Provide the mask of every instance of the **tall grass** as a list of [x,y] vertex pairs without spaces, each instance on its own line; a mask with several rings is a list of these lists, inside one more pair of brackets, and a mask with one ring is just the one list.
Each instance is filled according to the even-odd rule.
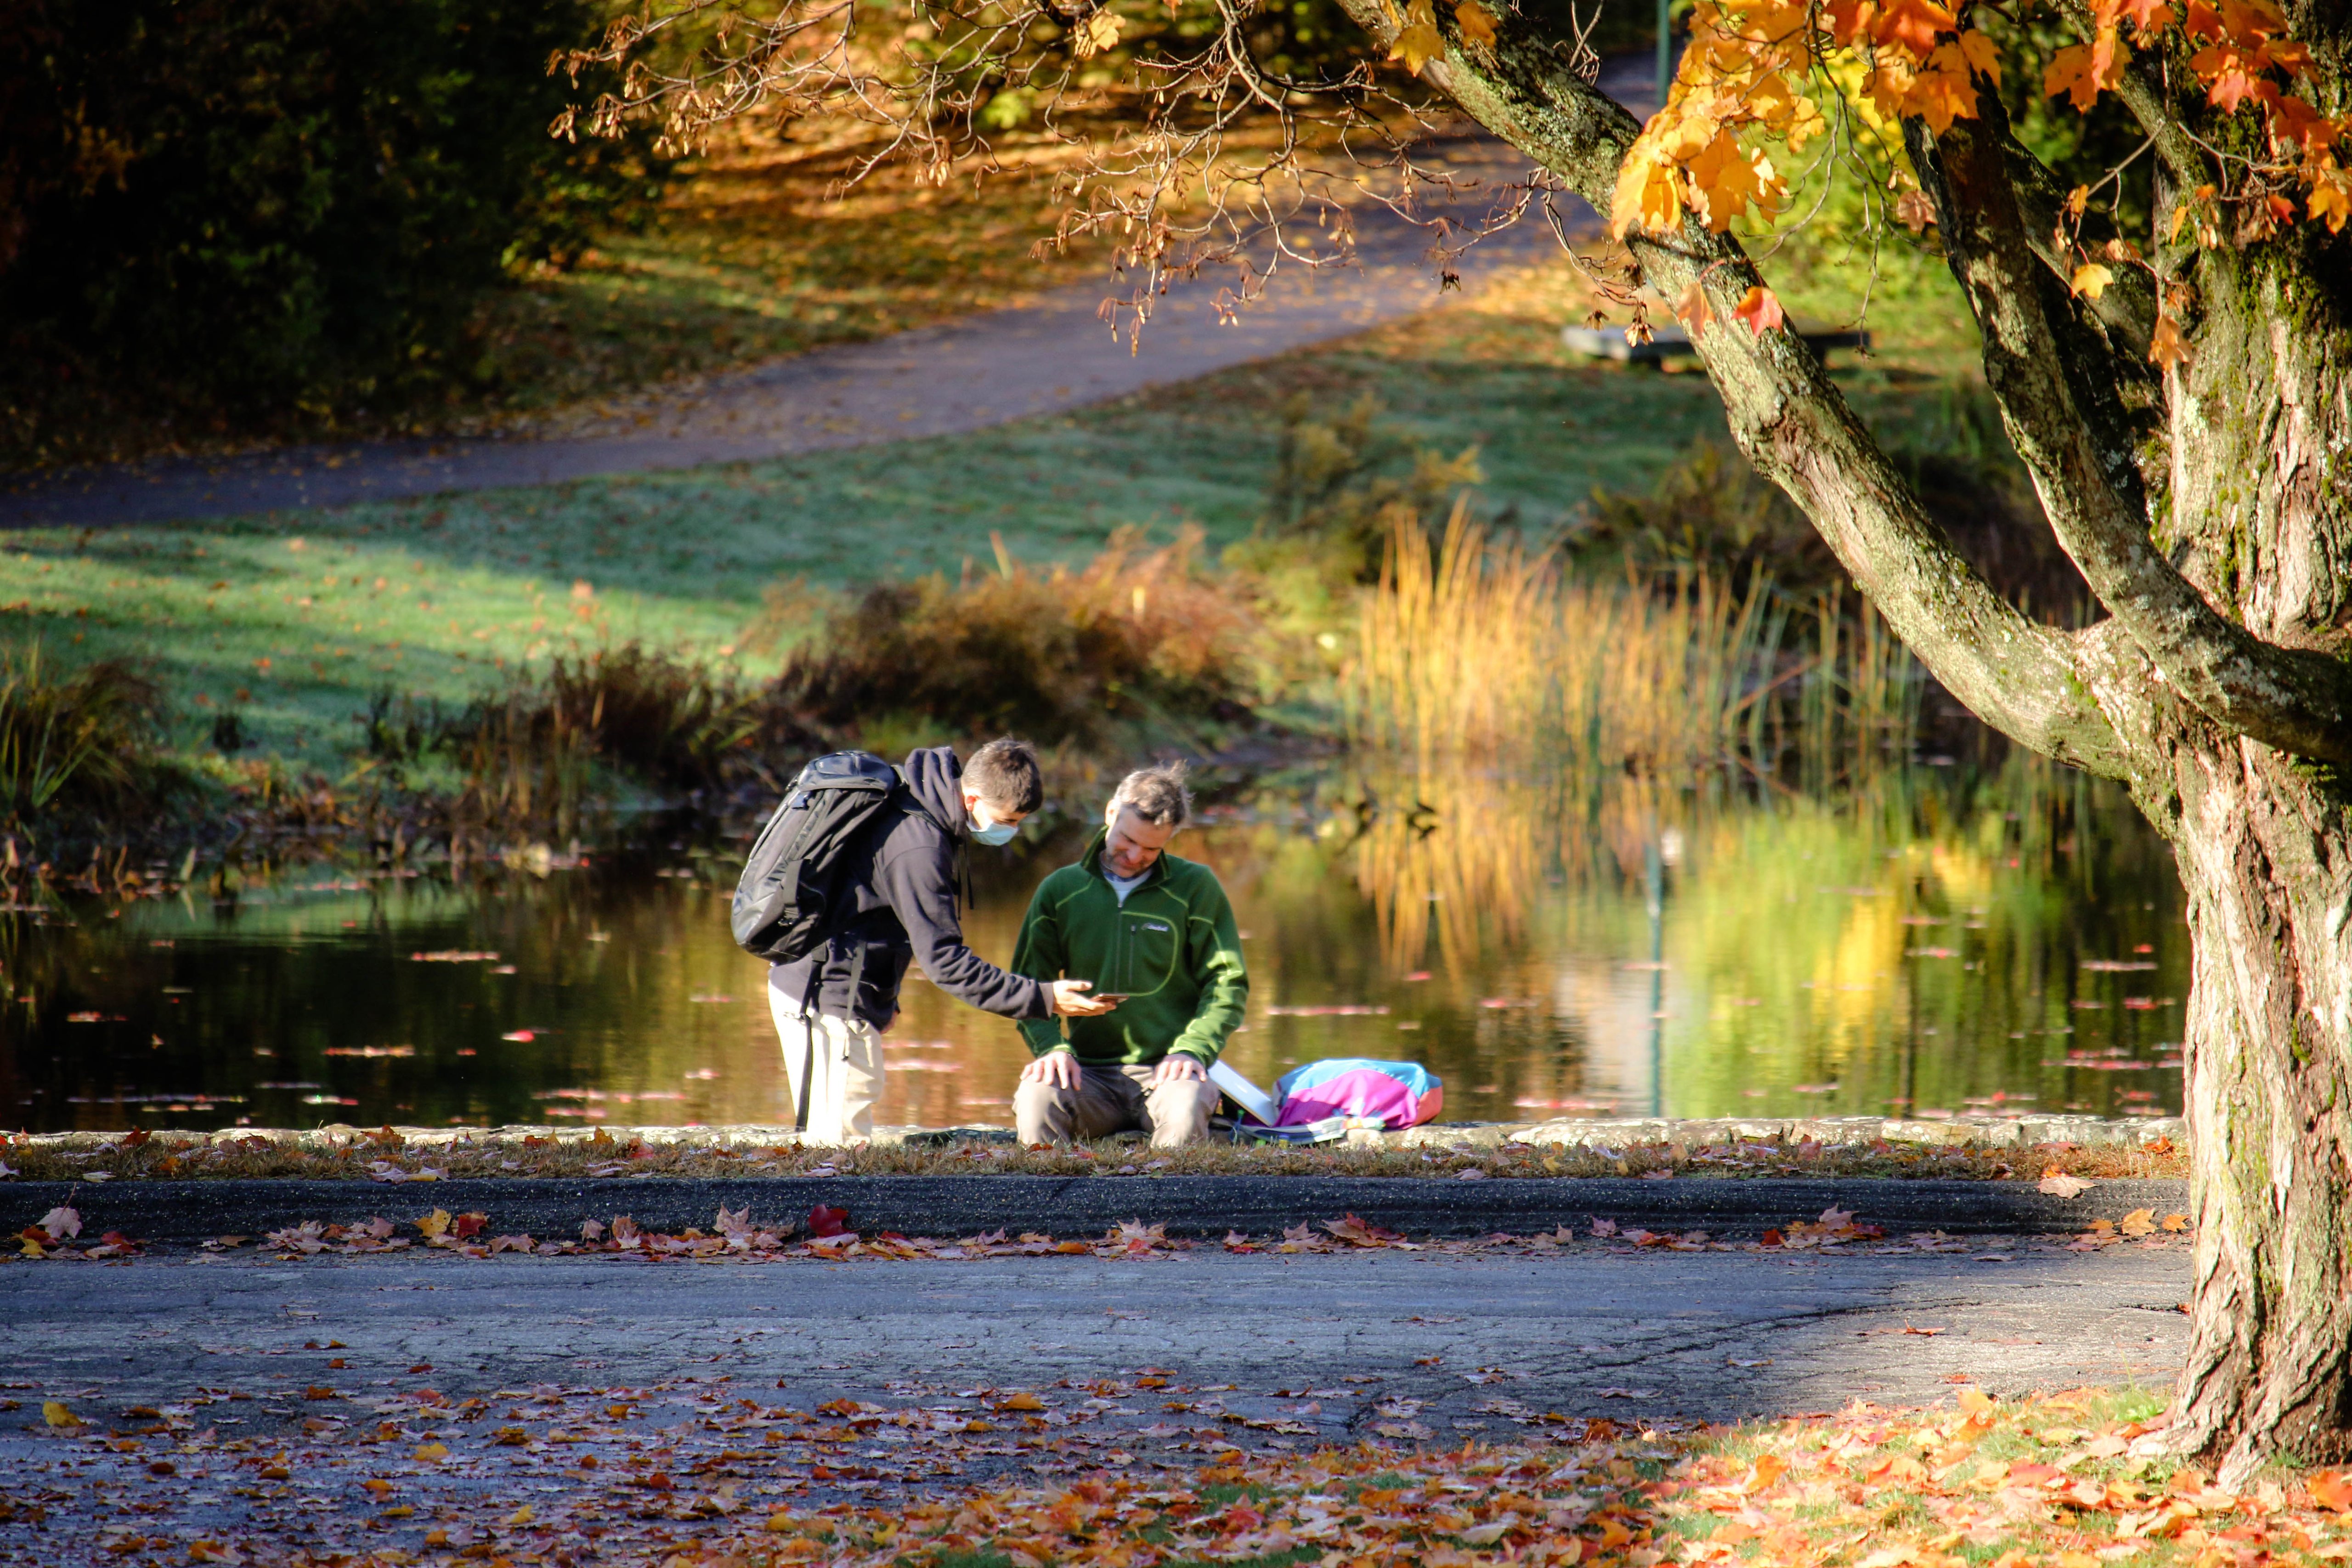
[[156,686],[120,661],[102,660],[63,674],[47,661],[37,640],[23,650],[0,650],[0,820],[14,827],[57,810],[111,808],[132,804],[149,794],[154,773],[150,743],[162,700]]
[[1738,593],[1717,572],[1687,567],[1654,582],[1589,583],[1565,578],[1557,556],[1491,534],[1458,504],[1438,541],[1402,512],[1393,519],[1381,578],[1360,614],[1357,662],[1348,689],[1348,722],[1358,742],[1432,763],[1443,758],[1557,758],[1663,777],[1737,759],[1769,771],[1792,748],[1849,773],[1906,745],[1916,704],[1916,667],[1867,605],[1851,634],[1837,594],[1824,595],[1814,609],[1818,644],[1809,654],[1792,643],[1792,615],[1759,573]]

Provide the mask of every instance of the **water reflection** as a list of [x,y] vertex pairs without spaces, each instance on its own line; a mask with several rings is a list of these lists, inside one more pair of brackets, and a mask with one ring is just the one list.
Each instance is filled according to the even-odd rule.
[[[1232,793],[1179,847],[1219,870],[1239,910],[1255,985],[1229,1059],[1261,1081],[1319,1056],[1415,1057],[1445,1077],[1449,1115],[1507,1121],[1575,1114],[1948,1113],[1989,1107],[2174,1111],[2188,942],[2169,857],[2119,793],[2026,759],[1995,774],[1898,771],[1836,801],[1619,780],[1601,786],[1491,773],[1331,773],[1266,779]],[[759,964],[731,947],[724,921],[733,844],[675,842],[539,875],[499,871],[454,886],[444,876],[301,869],[247,889],[235,900],[79,901],[0,915],[8,1001],[0,1013],[0,1121],[31,1128],[361,1122],[779,1122],[787,1102]],[[1010,1026],[965,1010],[919,981],[887,1044],[885,1123],[1009,1122],[1012,1084],[1025,1054]],[[971,935],[983,954],[1008,955],[1029,889],[1083,841],[1076,823],[1010,856],[983,856]]]

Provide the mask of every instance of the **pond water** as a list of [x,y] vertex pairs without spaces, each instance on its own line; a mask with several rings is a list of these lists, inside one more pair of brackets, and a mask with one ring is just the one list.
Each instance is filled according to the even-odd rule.
[[[2026,760],[1991,773],[1915,767],[1831,798],[1458,773],[1378,775],[1341,771],[1262,778],[1227,787],[1177,850],[1215,867],[1236,903],[1254,979],[1249,1016],[1227,1058],[1262,1084],[1293,1065],[1331,1056],[1418,1058],[1444,1078],[1448,1120],[1535,1121],[1560,1115],[1949,1114],[1990,1107],[2176,1113],[2189,941],[2169,855],[2119,793]],[[405,1123],[679,1124],[788,1121],[781,1057],[764,1002],[764,967],[732,947],[724,921],[740,839],[642,841],[539,870],[299,867],[247,881],[232,898],[70,899],[0,912],[0,1124],[31,1130]],[[1005,1124],[1024,1049],[1009,1024],[965,1009],[918,981],[886,1046],[885,1124]],[[1002,963],[1034,882],[1076,855],[1085,829],[1068,820],[1003,852],[977,851],[973,945]]]

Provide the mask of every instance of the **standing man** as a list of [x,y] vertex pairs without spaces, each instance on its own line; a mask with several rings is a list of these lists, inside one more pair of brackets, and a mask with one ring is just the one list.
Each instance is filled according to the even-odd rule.
[[1034,1058],[1022,1074],[1014,1102],[1018,1135],[1024,1145],[1098,1139],[1129,1130],[1149,1130],[1154,1148],[1171,1148],[1204,1137],[1220,1093],[1206,1075],[1244,1016],[1248,983],[1234,918],[1221,885],[1209,868],[1164,852],[1190,818],[1191,801],[1180,763],[1132,772],[1118,787],[1081,861],[1050,875],[1033,897],[1014,952],[1013,971],[1044,982],[1080,975],[1119,1004],[1116,1017],[1072,1014],[1066,1040],[1053,1019],[1039,1017],[1020,1026]]
[[1017,1019],[1099,1016],[1117,1005],[1090,998],[1085,982],[1027,979],[991,965],[964,945],[959,917],[960,861],[966,840],[1001,847],[1044,799],[1035,752],[1026,742],[999,738],[977,751],[967,766],[947,747],[913,751],[900,771],[905,786],[846,852],[826,943],[797,962],[772,966],[768,990],[795,1101],[809,1107],[803,1142],[830,1144],[871,1137],[873,1107],[882,1082],[878,1039],[898,1012],[899,991],[909,960],[947,994],[982,1010]]

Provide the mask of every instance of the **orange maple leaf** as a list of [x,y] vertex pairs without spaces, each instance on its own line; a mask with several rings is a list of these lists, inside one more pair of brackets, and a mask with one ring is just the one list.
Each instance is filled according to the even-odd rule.
[[1971,30],[1960,34],[1958,46],[1970,65],[1997,87],[2001,82],[2001,70],[1998,48],[1990,37],[1980,31]]
[[1901,47],[1918,58],[1926,58],[1933,49],[1937,34],[1957,29],[1958,22],[1951,11],[1931,0],[1893,0],[1873,23],[1871,32],[1877,42]]
[[2314,1472],[2306,1479],[2305,1488],[2312,1500],[2316,1506],[2340,1512],[2352,1511],[2352,1477],[2341,1472]]
[[2348,219],[2352,221],[2352,178],[2340,169],[2328,167],[2315,178],[2308,202],[2307,215],[2311,219],[2325,221],[2331,234],[2341,234]]
[[1683,209],[1682,191],[1677,172],[1654,145],[1644,150],[1639,140],[1622,165],[1613,195],[1611,220],[1612,237],[1621,239],[1636,228],[1653,232],[1665,232],[1679,224]]
[[2093,44],[2069,46],[2056,52],[2044,74],[2044,96],[2067,94],[2077,110],[2088,111],[2103,90],[2119,84],[2123,65],[2130,58],[2130,52],[2113,27],[2101,29]]
[[1824,8],[1829,23],[1832,41],[1840,47],[1850,47],[1869,30],[1877,14],[1875,0],[1830,0]]
[[2282,34],[2287,29],[2284,12],[2269,0],[2221,0],[2221,22],[2226,36],[2250,44]]
[[1496,40],[1495,16],[1476,0],[1461,0],[1454,12],[1458,27],[1465,39],[1477,42],[1491,47]]
[[2270,105],[2269,132],[2274,147],[2299,146],[2308,156],[2325,153],[2339,136],[2343,129],[2304,100],[2294,95],[2283,95]]
[[1904,99],[1905,111],[1923,118],[1937,135],[1947,132],[1954,120],[1974,118],[1978,109],[1977,92],[1970,77],[1970,63],[1961,44],[1948,41],[1937,48],[1918,71]]
[[2255,94],[2260,85],[2252,62],[2242,51],[2227,46],[2215,44],[2199,51],[2190,60],[2191,68],[2209,88],[2209,100],[2227,112],[2234,112],[2247,97]]
[[2100,0],[2093,8],[2093,17],[2099,26],[2113,26],[2125,20],[2130,20],[2142,34],[2154,33],[2169,25],[2173,18],[2172,7],[2163,0]]
[[1674,312],[1693,340],[1714,320],[1700,279],[1694,279],[1684,289],[1674,305]]
[[2148,360],[2168,371],[2176,370],[2190,363],[2194,356],[2193,350],[2181,333],[2177,318],[2168,312],[2160,315],[2151,336],[2151,345]]
[[1760,337],[1765,331],[1781,327],[1786,319],[1776,295],[1760,284],[1749,288],[1734,311],[1735,316],[1748,323],[1753,334]]
[[2225,34],[2219,14],[2202,0],[2188,0],[2182,24],[2184,31],[2193,38],[2220,38]]

